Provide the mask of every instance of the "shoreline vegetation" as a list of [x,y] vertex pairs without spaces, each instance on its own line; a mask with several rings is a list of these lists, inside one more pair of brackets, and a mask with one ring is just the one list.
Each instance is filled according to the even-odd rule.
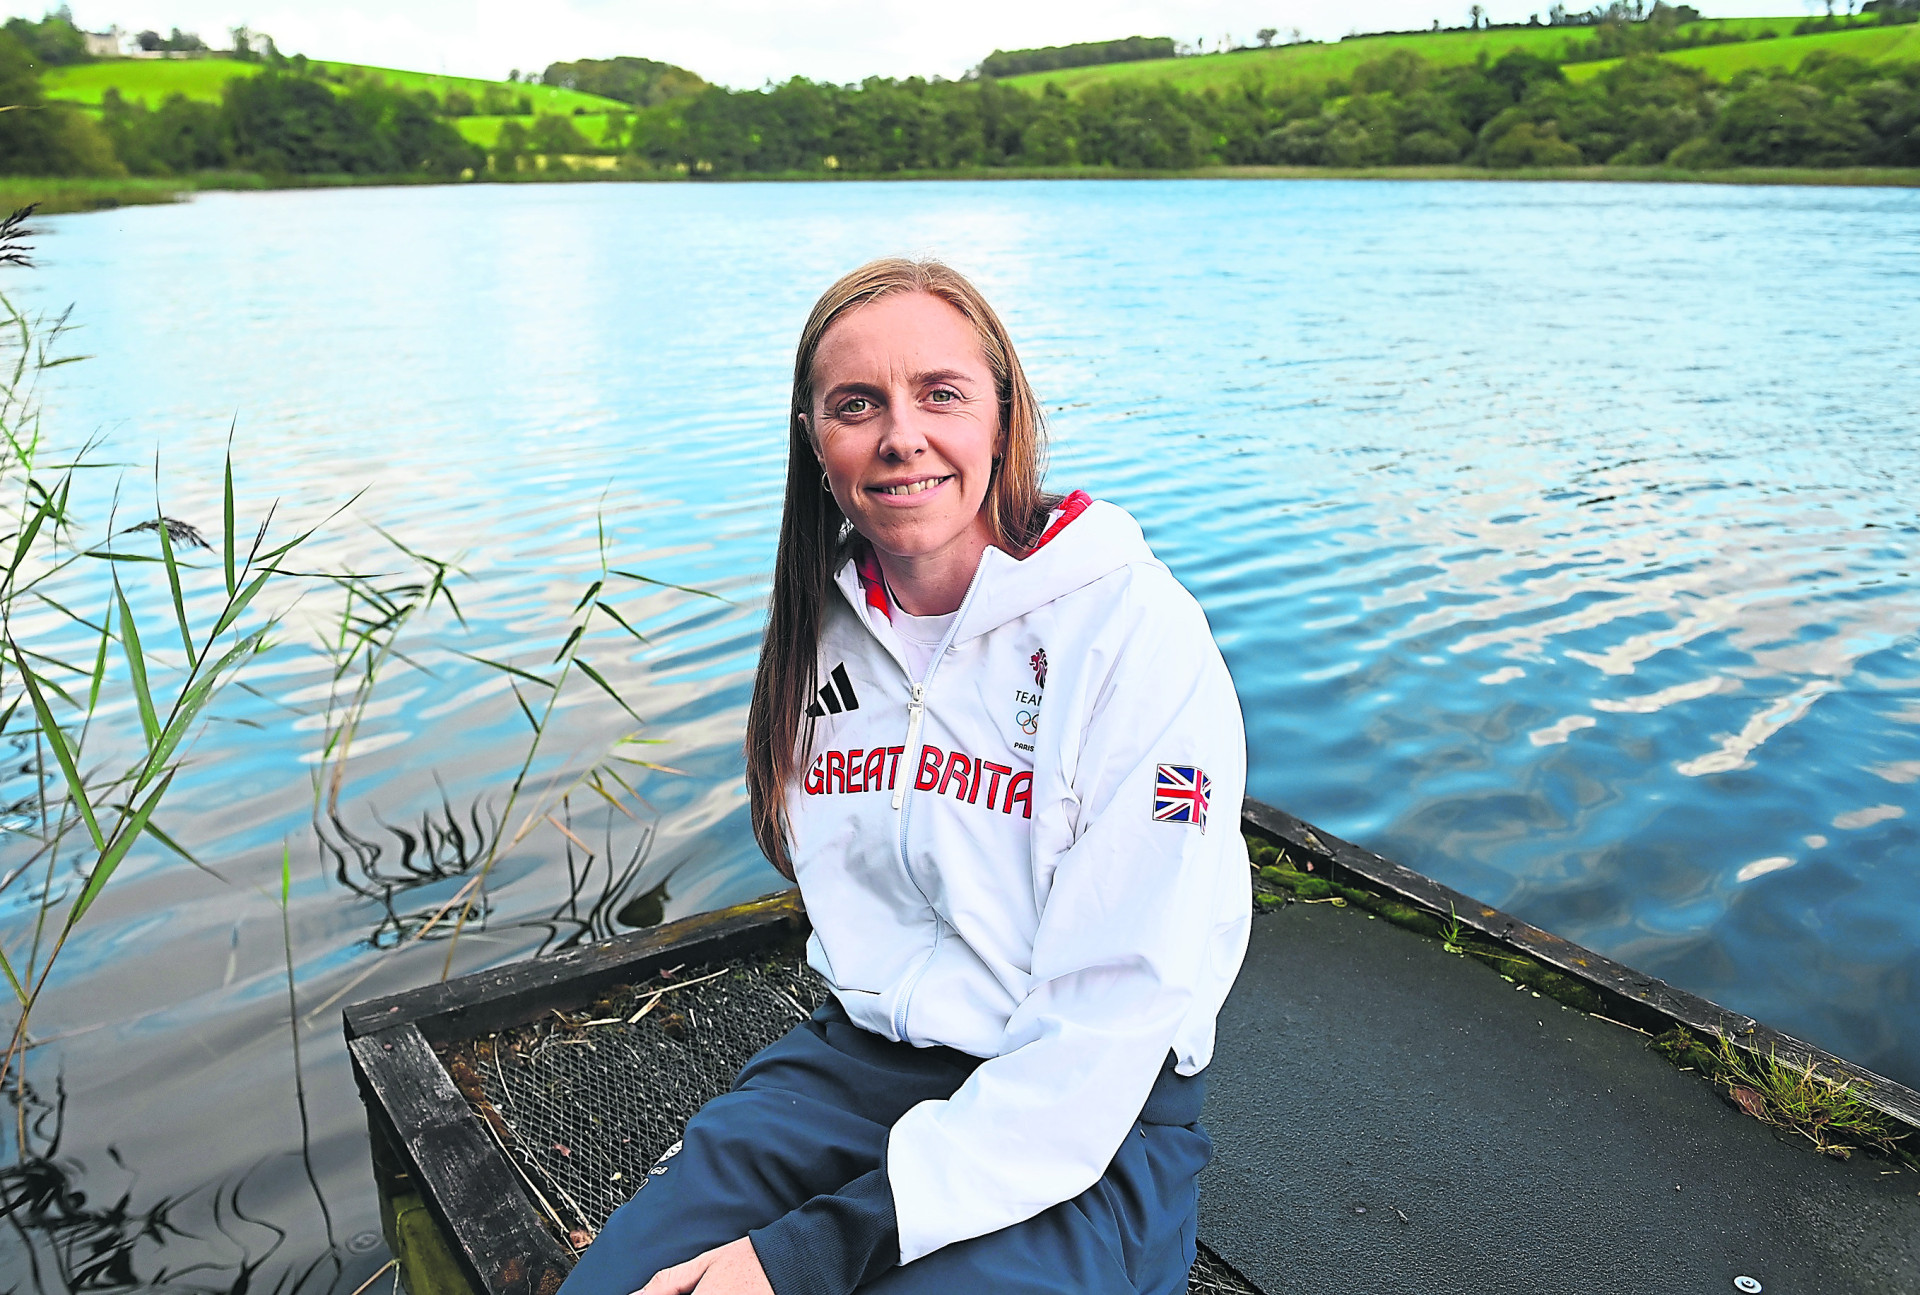
[[14,18],[0,32],[0,175],[37,178],[7,191],[47,212],[173,201],[200,190],[380,184],[597,180],[711,180],[1176,178],[1538,180],[1913,186],[1920,163],[1920,0],[1868,0],[1861,13],[1818,19],[1703,19],[1691,6],[1620,0],[1577,14],[1555,5],[1545,22],[1491,25],[1477,9],[1469,26],[1311,42],[1263,28],[1255,46],[1224,39],[1211,51],[1146,37],[994,53],[961,79],[878,76],[847,86],[798,78],[746,90],[711,84],[690,70],[643,58],[580,59],[498,82],[284,56],[267,36],[235,28],[231,50],[214,51],[194,34],[145,32],[115,54],[59,9],[36,23]]
[[[485,177],[485,184],[688,184],[1036,181],[1129,182],[1158,180],[1588,183],[1920,188],[1920,167],[1749,167],[1697,170],[1667,166],[1576,166],[1505,169],[1456,165],[1349,167],[1242,165],[1169,170],[1057,166],[849,172],[786,171],[706,177],[614,170],[551,171]],[[41,216],[185,202],[200,192],[249,192],[461,184],[476,182],[415,174],[381,175],[265,176],[252,173],[216,173],[204,176],[99,178],[0,176],[0,208],[15,209],[33,204]]]

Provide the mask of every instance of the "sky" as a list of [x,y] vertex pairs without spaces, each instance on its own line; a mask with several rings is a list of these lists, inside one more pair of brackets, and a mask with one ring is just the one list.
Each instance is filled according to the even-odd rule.
[[[1258,29],[1299,30],[1309,39],[1333,40],[1352,32],[1463,25],[1469,5],[1451,0],[974,0],[964,4],[901,0],[701,0],[694,4],[638,0],[296,0],[71,0],[75,19],[82,27],[197,31],[213,45],[225,46],[227,30],[240,23],[273,36],[284,53],[395,67],[501,79],[516,68],[535,74],[552,61],[631,54],[682,65],[717,83],[746,88],[795,76],[846,83],[872,75],[958,77],[996,48],[1018,48],[1133,35],[1166,36],[1212,48],[1224,38],[1251,44]],[[1693,0],[1706,16],[1791,15],[1825,12],[1820,0],[1750,0],[1732,5]],[[1531,0],[1484,0],[1493,21],[1523,21],[1548,7]],[[13,2],[6,12],[37,18],[46,6]]]

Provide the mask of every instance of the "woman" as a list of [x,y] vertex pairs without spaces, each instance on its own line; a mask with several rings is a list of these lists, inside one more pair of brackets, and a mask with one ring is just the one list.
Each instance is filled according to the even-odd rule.
[[801,889],[814,927],[808,958],[833,991],[815,1017],[748,1063],[733,1091],[707,1104],[632,1201],[615,1214],[568,1281],[566,1295],[841,1295],[858,1287],[878,1292],[1180,1292],[1194,1256],[1198,1174],[1211,1149],[1198,1120],[1216,1015],[1244,955],[1251,899],[1240,822],[1245,743],[1237,696],[1198,606],[1152,556],[1131,517],[1111,504],[1042,494],[1043,420],[1002,323],[969,282],[940,263],[883,260],[848,274],[818,301],[800,338],[793,387],[789,473],[769,621],[748,722],[747,783],[758,844]]

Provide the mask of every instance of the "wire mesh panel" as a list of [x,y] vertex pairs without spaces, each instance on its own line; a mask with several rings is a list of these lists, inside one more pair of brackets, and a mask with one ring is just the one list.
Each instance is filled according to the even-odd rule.
[[[544,1213],[576,1249],[584,1247],[680,1137],[686,1123],[705,1102],[727,1090],[748,1059],[809,1016],[826,995],[825,986],[796,950],[671,969],[641,985],[616,987],[588,1005],[517,1029],[440,1049],[450,1076],[493,1132]],[[1258,1295],[1258,1290],[1203,1246],[1192,1276],[1192,1293]]]
[[796,951],[675,969],[638,986],[615,988],[580,1010],[552,1013],[542,1022],[451,1048],[445,1057],[451,1077],[487,1121],[561,1230],[591,1236],[627,1200],[705,1102],[728,1089],[746,1061],[810,1015],[826,994],[823,985]]
[[1196,1260],[1190,1274],[1188,1295],[1264,1295],[1261,1291],[1202,1242],[1197,1247]]

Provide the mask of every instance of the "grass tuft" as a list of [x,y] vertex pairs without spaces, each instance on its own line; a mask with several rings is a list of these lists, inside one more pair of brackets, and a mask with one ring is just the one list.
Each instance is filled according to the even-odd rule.
[[1262,837],[1248,835],[1248,850],[1254,869],[1255,904],[1258,911],[1271,911],[1291,902],[1345,902],[1382,917],[1396,925],[1441,942],[1448,952],[1471,957],[1521,985],[1589,1014],[1602,1014],[1605,1004],[1595,989],[1530,957],[1473,934],[1455,913],[1445,918],[1369,890],[1336,882],[1324,875],[1325,864],[1309,860],[1300,864],[1282,847]]
[[[1811,1059],[1799,1063],[1740,1047],[1724,1034],[1705,1039],[1680,1026],[1651,1040],[1650,1046],[1682,1068],[1695,1070],[1710,1080],[1731,1105],[1766,1124],[1805,1138],[1821,1153],[1843,1160],[1862,1147],[1920,1168],[1920,1132],[1864,1102],[1860,1082],[1822,1074]],[[1325,861],[1297,861],[1286,848],[1257,834],[1247,835],[1256,908],[1268,912],[1292,902],[1346,902],[1441,943],[1447,952],[1480,960],[1510,981],[1590,1015],[1605,1015],[1606,1004],[1596,989],[1539,961],[1473,934],[1451,908],[1446,918],[1364,889],[1330,879]]]
[[1781,1060],[1771,1049],[1765,1054],[1739,1047],[1725,1034],[1703,1039],[1681,1026],[1653,1039],[1649,1046],[1684,1068],[1694,1069],[1709,1079],[1731,1105],[1766,1124],[1805,1138],[1821,1153],[1843,1160],[1862,1147],[1920,1166],[1920,1144],[1915,1131],[1868,1105],[1861,1097],[1862,1084],[1821,1074],[1812,1059],[1799,1063]]

